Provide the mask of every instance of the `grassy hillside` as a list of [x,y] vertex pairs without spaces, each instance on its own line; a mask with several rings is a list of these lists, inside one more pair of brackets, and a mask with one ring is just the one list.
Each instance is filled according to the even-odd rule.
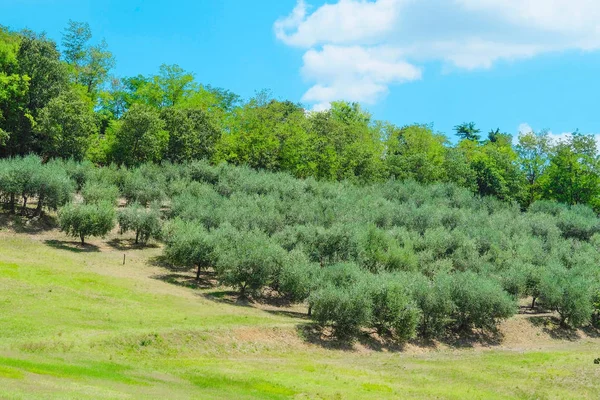
[[[174,273],[157,265],[156,258],[162,251],[158,248],[139,250],[129,248],[128,242],[111,237],[81,247],[55,231],[21,233],[5,230],[0,233],[0,398],[14,399],[181,398],[281,399],[286,398],[446,398],[453,399],[476,398],[597,398],[600,369],[592,360],[600,354],[600,341],[586,337],[576,342],[554,340],[542,330],[521,319],[518,334],[511,333],[508,320],[503,347],[488,350],[476,343],[463,343],[464,349],[444,346],[421,348],[409,345],[401,352],[364,341],[341,349],[308,334],[302,327],[307,322],[298,310],[235,302],[224,287],[198,288],[168,282],[192,282],[193,273]],[[536,341],[526,342],[527,332],[535,337]]]

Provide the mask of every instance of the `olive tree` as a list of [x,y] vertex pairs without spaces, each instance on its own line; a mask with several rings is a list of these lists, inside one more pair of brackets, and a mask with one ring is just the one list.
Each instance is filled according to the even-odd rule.
[[272,282],[274,276],[280,269],[286,254],[285,250],[275,243],[265,234],[259,230],[247,231],[240,231],[227,225],[215,231],[215,244],[216,262],[215,269],[218,279],[225,285],[236,287],[240,291],[240,296],[244,297],[248,294],[256,295],[266,286]]
[[214,247],[212,238],[208,231],[203,228],[200,224],[176,220],[165,226],[163,235],[166,245],[164,253],[168,261],[177,266],[192,268],[196,268],[196,280],[199,280],[202,269],[206,268],[214,264]]
[[141,243],[143,245],[147,244],[148,240],[152,238],[159,239],[161,232],[161,225],[160,210],[157,205],[147,208],[135,203],[118,212],[118,221],[122,234],[131,231],[135,232],[135,244]]
[[97,204],[68,204],[59,210],[59,224],[60,230],[71,236],[80,238],[81,244],[85,244],[85,238],[91,236],[104,236],[113,229],[115,221],[115,211],[112,204],[106,202]]

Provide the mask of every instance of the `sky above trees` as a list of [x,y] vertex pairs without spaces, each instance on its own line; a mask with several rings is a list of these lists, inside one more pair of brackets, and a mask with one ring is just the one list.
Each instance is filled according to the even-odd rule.
[[307,108],[324,108],[330,101],[341,99],[362,102],[377,117],[397,124],[434,123],[438,130],[449,133],[457,123],[472,120],[486,129],[497,126],[503,131],[515,134],[520,130],[549,128],[556,136],[576,130],[586,133],[599,133],[594,96],[600,90],[600,81],[594,76],[600,65],[600,4],[586,0],[519,1],[431,0],[324,1],[268,0],[257,2],[226,0],[215,2],[177,1],[165,6],[164,2],[134,0],[97,2],[68,0],[22,0],[13,2],[0,2],[1,23],[15,29],[29,28],[36,31],[45,31],[58,42],[69,19],[89,22],[96,40],[105,39],[116,58],[114,73],[120,76],[154,73],[161,64],[179,64],[186,70],[194,72],[198,81],[227,88],[247,98],[262,88],[271,89],[277,97],[303,102]]

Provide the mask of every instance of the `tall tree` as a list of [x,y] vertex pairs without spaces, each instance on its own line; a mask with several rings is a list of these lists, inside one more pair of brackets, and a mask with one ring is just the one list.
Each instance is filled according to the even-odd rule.
[[88,148],[90,136],[97,132],[97,127],[95,123],[95,118],[91,102],[85,97],[73,90],[62,93],[50,101],[40,112],[36,128],[38,147],[42,155],[47,157],[70,158],[81,161],[84,157]]
[[401,129],[393,129],[391,134],[386,142],[386,163],[389,175],[399,180],[412,179],[424,183],[429,183],[442,180],[445,173],[444,168],[445,154],[446,150],[444,146],[446,140],[443,135],[434,133],[430,126],[424,125],[412,125],[406,126]]
[[481,138],[479,134],[481,130],[477,128],[474,122],[468,122],[455,126],[454,130],[455,130],[457,136],[462,140],[469,140],[473,141],[478,142]]
[[146,162],[160,162],[163,158],[169,142],[169,136],[167,131],[165,131],[165,124],[155,109],[141,104],[134,104],[125,114],[122,119],[122,123],[115,136],[111,151],[113,159],[118,163],[130,166]]
[[593,135],[585,135],[575,132],[570,137],[554,146],[547,171],[547,176],[544,183],[544,192],[547,198],[553,199],[568,204],[586,204],[591,205],[598,209],[600,205],[600,181],[597,146]]
[[68,25],[63,34],[64,59],[70,67],[75,83],[84,86],[94,101],[98,90],[107,79],[110,69],[114,67],[114,59],[112,54],[108,49],[107,43],[103,40],[96,46],[91,46],[92,33],[88,23],[80,22],[69,20]]
[[528,186],[527,204],[530,204],[537,200],[541,199],[542,195],[542,190],[541,179],[548,165],[549,150],[550,146],[548,135],[545,131],[539,134],[532,132],[519,135],[519,141],[515,148],[518,155],[521,168],[524,171]]

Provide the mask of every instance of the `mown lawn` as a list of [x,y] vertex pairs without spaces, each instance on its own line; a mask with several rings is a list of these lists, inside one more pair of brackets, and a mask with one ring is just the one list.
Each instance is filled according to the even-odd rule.
[[92,240],[97,247],[80,248],[58,234],[19,235],[0,231],[0,398],[15,399],[153,399],[256,399],[320,399],[380,399],[384,398],[497,399],[598,399],[600,391],[600,366],[593,363],[594,358],[600,357],[600,341],[587,339],[572,343],[558,342],[552,346],[504,350],[458,350],[394,352],[364,349],[340,350],[305,341],[298,327],[307,322],[300,317],[245,305],[230,304],[202,290],[177,286],[158,278],[167,273],[151,262],[161,249],[131,250],[108,246],[104,240]]

